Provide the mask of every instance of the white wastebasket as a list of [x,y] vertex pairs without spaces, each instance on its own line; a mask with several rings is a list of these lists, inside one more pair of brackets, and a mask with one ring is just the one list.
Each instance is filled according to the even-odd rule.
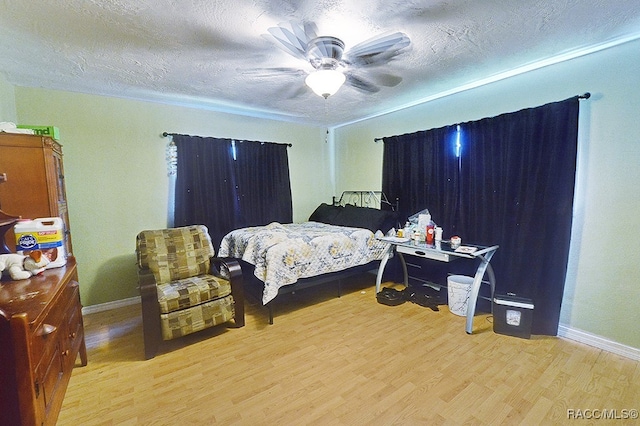
[[447,278],[448,296],[448,306],[451,313],[461,316],[466,316],[467,312],[468,301],[474,279],[472,277],[460,275],[452,275]]

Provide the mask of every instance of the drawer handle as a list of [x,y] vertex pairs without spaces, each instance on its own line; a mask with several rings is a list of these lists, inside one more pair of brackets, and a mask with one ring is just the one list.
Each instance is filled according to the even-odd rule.
[[63,351],[62,351],[61,355],[64,356],[68,356],[70,352],[68,349]]
[[422,251],[416,251],[415,254],[423,256],[424,255],[426,255],[426,253]]
[[57,327],[49,324],[43,324],[43,325],[39,334],[40,336],[45,337],[51,334],[56,331]]
[[70,338],[72,339],[76,337],[76,332],[71,332],[69,335]]

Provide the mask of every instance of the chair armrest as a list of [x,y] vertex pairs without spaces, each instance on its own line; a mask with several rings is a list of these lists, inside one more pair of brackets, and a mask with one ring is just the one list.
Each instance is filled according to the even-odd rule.
[[141,297],[141,306],[143,323],[145,354],[145,359],[153,358],[159,344],[162,340],[162,336],[160,318],[160,308],[157,293],[157,285],[155,277],[149,268],[138,268],[138,277],[139,289]]
[[146,268],[142,268],[138,267],[137,273],[138,277],[138,281],[140,294],[142,298],[154,296],[157,303],[157,285],[155,277],[150,269]]
[[213,257],[209,260],[211,265],[210,272],[211,274],[220,276],[220,266],[224,266],[228,273],[228,277],[224,277],[229,280],[231,286],[232,296],[234,300],[235,312],[234,320],[236,327],[243,327],[245,322],[244,315],[244,291],[242,270],[238,260],[231,258]]
[[[229,279],[230,281],[237,278],[242,276],[242,271],[239,263],[236,259],[229,257],[210,257],[210,269],[209,273],[218,276],[222,276]],[[219,266],[223,266],[228,271],[229,277],[226,276],[221,273],[222,268]]]

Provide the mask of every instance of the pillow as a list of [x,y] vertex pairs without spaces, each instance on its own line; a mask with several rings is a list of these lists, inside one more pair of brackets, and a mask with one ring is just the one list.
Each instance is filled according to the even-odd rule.
[[384,218],[381,224],[379,229],[385,234],[391,229],[399,226],[399,217],[397,212],[391,211],[381,211]]
[[312,221],[329,224],[332,224],[335,219],[340,213],[343,208],[342,206],[334,206],[323,203],[315,209],[309,218],[309,221]]
[[375,233],[378,229],[385,233],[390,229],[396,225],[397,220],[397,216],[395,212],[386,211],[365,207],[359,207],[351,205],[346,205],[340,213],[331,224],[350,227],[355,227],[368,229]]

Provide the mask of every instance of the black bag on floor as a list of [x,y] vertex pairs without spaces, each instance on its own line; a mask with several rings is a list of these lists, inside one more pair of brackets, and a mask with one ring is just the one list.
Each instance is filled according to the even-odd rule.
[[440,291],[430,286],[425,285],[419,286],[411,286],[411,285],[402,290],[405,300],[410,301],[424,307],[428,307],[434,311],[439,311],[438,305],[447,303],[442,296]]
[[376,297],[378,302],[385,305],[392,306],[396,306],[406,302],[407,300],[403,292],[392,288],[384,287],[381,291],[377,293]]

